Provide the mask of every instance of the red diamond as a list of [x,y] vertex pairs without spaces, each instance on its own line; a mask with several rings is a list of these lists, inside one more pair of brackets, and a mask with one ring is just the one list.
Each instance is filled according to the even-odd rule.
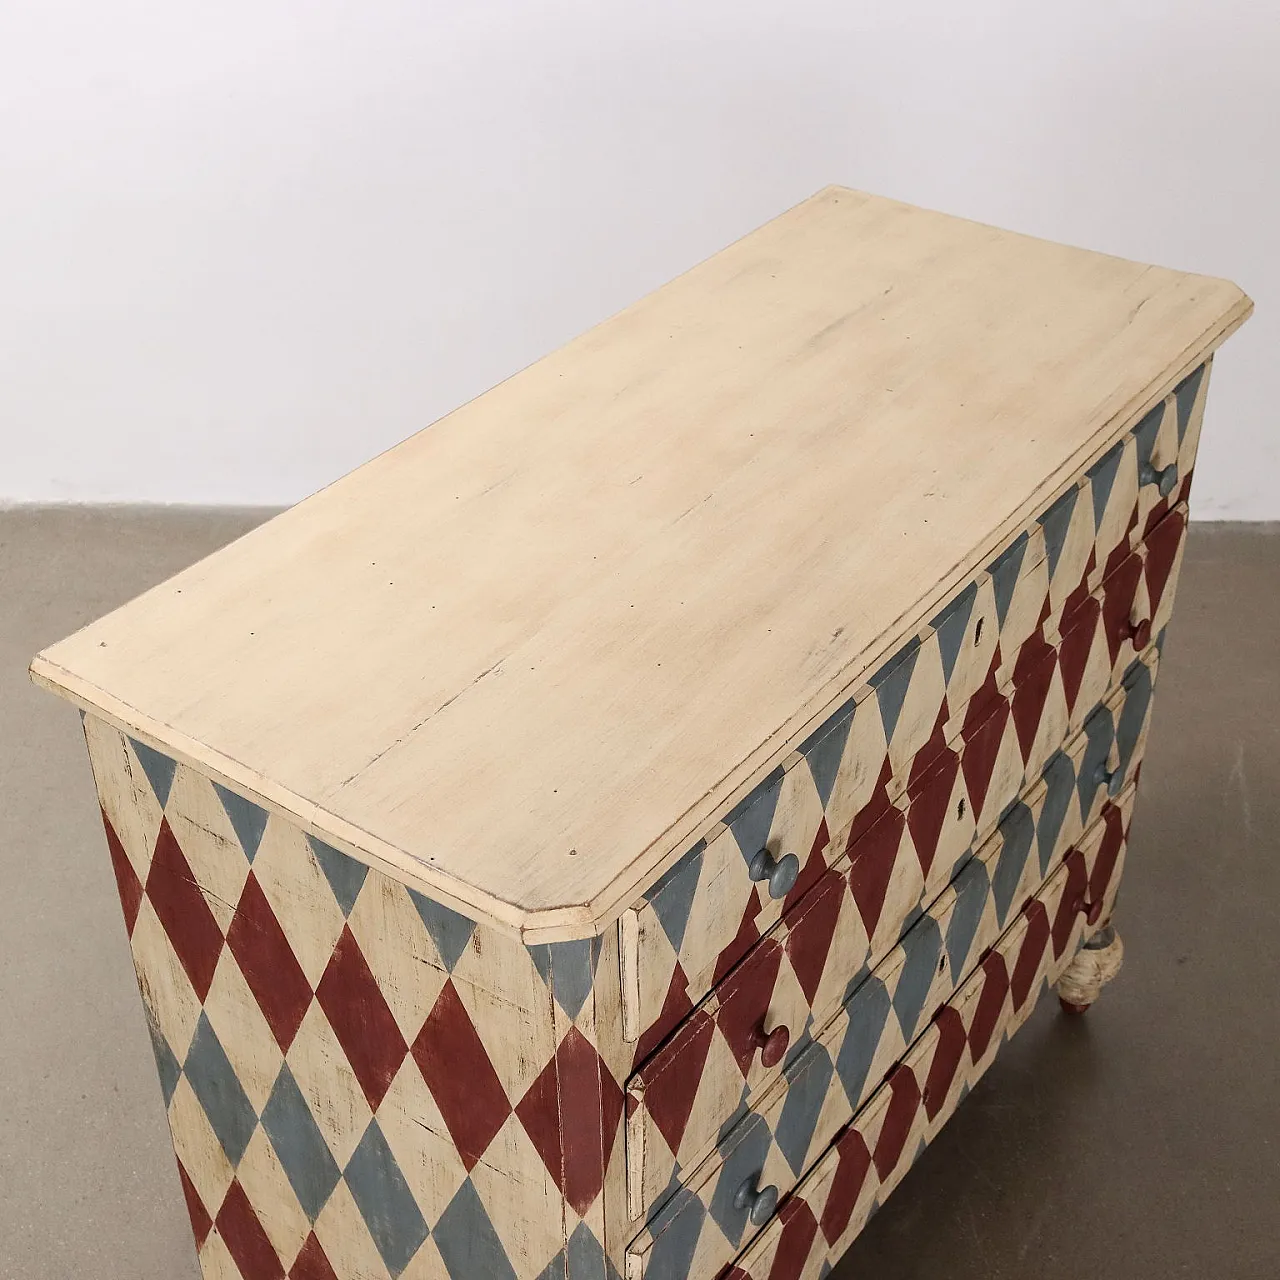
[[[950,811],[952,789],[960,769],[960,758],[951,749],[945,749],[942,757],[924,779],[920,780],[910,796],[908,823],[914,848],[923,874],[927,878],[936,854],[942,828]],[[975,812],[979,808],[975,801]]]
[[998,673],[1002,660],[1001,648],[997,645],[982,686],[971,698],[966,708],[962,731],[963,738],[968,741],[976,728],[984,722],[996,709],[1003,700],[1000,689]]
[[760,931],[755,922],[763,908],[758,889],[753,888],[745,905],[738,931],[733,940],[718,955],[712,978],[712,986],[717,985],[760,938]]
[[1169,498],[1161,498],[1148,514],[1143,530],[1142,539],[1145,540],[1150,534],[1167,515],[1171,506]]
[[1023,680],[1016,685],[1011,710],[1023,763],[1027,762],[1037,734],[1052,683],[1054,668],[1054,654],[1051,647],[1044,645],[1040,661],[1028,669]]
[[1055,956],[1061,956],[1070,938],[1072,930],[1085,902],[1088,880],[1084,859],[1079,850],[1072,850],[1066,858],[1067,878],[1051,930],[1052,945]]
[[768,1274],[768,1280],[800,1280],[819,1226],[811,1208],[805,1200],[792,1196],[783,1205],[778,1214],[782,1229],[773,1263]]
[[312,1233],[308,1238],[289,1272],[289,1280],[339,1280],[337,1275],[324,1252],[316,1236]]
[[411,1049],[468,1173],[472,1170],[512,1112],[511,1104],[476,1029],[451,980],[446,982],[433,1008]]
[[754,1038],[767,1014],[782,960],[782,949],[776,940],[770,938],[762,943],[725,979],[718,992],[720,1007],[716,1016],[716,1022],[744,1077],[759,1049]]
[[1153,531],[1147,538],[1147,554],[1145,573],[1153,614],[1158,607],[1171,573],[1182,538],[1184,519],[1180,512],[1174,512]]
[[862,1133],[850,1127],[838,1141],[839,1158],[820,1220],[821,1229],[828,1244],[835,1244],[848,1227],[871,1165],[871,1156]]
[[811,1006],[816,998],[845,897],[843,877],[835,876],[809,900],[801,914],[789,924],[786,951],[792,968]]
[[[1062,609],[1059,626],[1060,632],[1064,632],[1073,626],[1076,612],[1085,602],[1090,593],[1089,579],[1097,564],[1097,550],[1096,546],[1090,550],[1089,558],[1079,582],[1074,590],[1067,596]],[[1045,609],[1040,620],[1041,625],[1049,613],[1050,599],[1046,597]]]
[[104,809],[100,809],[112,865],[124,914],[128,934],[131,938],[143,895],[143,888]]
[[633,1063],[643,1062],[692,1011],[693,1007],[688,995],[688,980],[681,965],[677,962],[675,966],[662,1009],[657,1019],[639,1038],[633,1058]]
[[1111,552],[1105,564],[1102,576],[1104,580],[1123,559],[1129,552],[1131,535],[1137,527],[1139,518],[1139,504],[1135,504],[1131,512],[1124,535]]
[[213,1227],[213,1223],[185,1169],[179,1159],[178,1166],[180,1180],[196,1243],[197,1251],[201,1249]]
[[810,851],[793,887],[785,897],[783,905],[784,914],[798,904],[808,893],[828,872],[828,863],[823,855],[830,838],[825,816],[821,821]]
[[982,810],[1011,712],[1007,700],[1000,698],[990,716],[972,731],[966,726],[964,751],[961,759],[963,772],[973,812],[978,815]]
[[929,739],[916,753],[913,758],[908,778],[908,791],[916,786],[928,772],[937,757],[946,746],[945,726],[950,717],[947,701],[944,696]]
[[561,1094],[561,1120],[564,1136],[565,1195],[577,1213],[583,1216],[602,1190],[607,1167],[619,1129],[623,1110],[623,1091],[595,1049],[576,1027],[571,1027],[557,1054]]
[[680,1147],[692,1110],[715,1030],[715,1023],[708,1013],[701,1011],[694,1014],[681,1030],[668,1049],[642,1071],[644,1105],[674,1155],[679,1156]]
[[1079,611],[1077,621],[1070,631],[1063,634],[1059,647],[1059,662],[1068,708],[1073,708],[1079,691],[1092,647],[1101,608],[1096,598],[1091,595]]
[[963,1021],[957,1010],[945,1005],[936,1019],[939,1034],[922,1097],[930,1121],[936,1117],[948,1094],[961,1060],[966,1042],[966,1036]]
[[874,936],[894,869],[905,823],[905,815],[894,806],[882,818],[860,841],[848,873],[850,889],[869,938]]
[[1015,1009],[1020,1009],[1025,1002],[1039,974],[1051,933],[1051,928],[1047,911],[1042,902],[1034,898],[1025,911],[1030,925],[1023,940],[1010,984],[1010,989]]
[[223,936],[166,819],[162,819],[146,885],[146,893],[200,1001],[206,1000],[224,942]]
[[563,1187],[563,1158],[559,1118],[559,1086],[556,1059],[548,1062],[515,1108],[515,1113],[558,1186]]
[[372,1109],[376,1110],[408,1053],[408,1047],[349,926],[345,926],[315,994],[340,1043]]
[[1052,661],[1053,649],[1044,638],[1042,627],[1038,627],[1034,633],[1026,640],[1018,651],[1013,668],[1013,682],[1016,687],[1035,676],[1041,665]]
[[285,1280],[285,1271],[238,1180],[233,1180],[216,1220],[217,1228],[244,1280]]
[[885,757],[872,794],[868,801],[853,819],[846,840],[846,852],[851,852],[854,847],[877,822],[890,806],[887,791],[888,785],[893,776],[891,761]]
[[1113,664],[1128,633],[1137,588],[1142,575],[1142,560],[1135,554],[1127,559],[1105,583],[1102,609],[1105,635]]
[[1089,883],[1089,897],[1094,902],[1101,902],[1110,884],[1124,839],[1124,825],[1123,813],[1117,806],[1108,804],[1103,811],[1105,828]]
[[593,1047],[576,1027],[571,1026],[553,1061],[547,1065],[516,1108],[517,1115],[554,1180],[575,1212],[582,1217],[599,1195],[623,1112],[623,1092]]
[[986,1052],[1003,1009],[1009,986],[1008,973],[1002,956],[997,952],[992,952],[982,961],[981,968],[984,973],[984,983],[968,1033],[970,1055],[974,1064],[978,1063]]
[[880,1180],[884,1181],[896,1167],[904,1149],[921,1103],[921,1093],[913,1072],[905,1065],[900,1065],[889,1078],[891,1097],[873,1155],[873,1160]]
[[256,877],[250,871],[227,937],[227,942],[282,1051],[287,1053],[310,1004],[313,992]]

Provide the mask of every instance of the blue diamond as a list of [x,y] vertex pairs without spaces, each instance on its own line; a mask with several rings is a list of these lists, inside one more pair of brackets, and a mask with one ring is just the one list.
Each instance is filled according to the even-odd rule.
[[375,1119],[371,1121],[344,1172],[344,1177],[382,1258],[393,1277],[398,1277],[409,1264],[428,1235],[428,1228],[408,1185]]

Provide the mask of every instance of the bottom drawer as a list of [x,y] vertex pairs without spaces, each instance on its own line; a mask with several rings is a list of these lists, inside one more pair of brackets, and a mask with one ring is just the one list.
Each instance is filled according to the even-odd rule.
[[1001,1044],[1028,1018],[1042,990],[1062,974],[1093,927],[1073,906],[1083,883],[1102,907],[1098,920],[1109,916],[1124,862],[1123,839],[1113,859],[1075,850],[997,942],[807,1176],[795,1188],[763,1231],[734,1264],[718,1275],[727,1280],[819,1280],[859,1233],[876,1205],[882,1203],[991,1064]]
[[744,1101],[716,1147],[653,1216],[628,1253],[629,1280],[682,1280],[719,1274],[755,1229],[740,1190],[748,1183],[787,1193],[836,1137],[945,1004],[953,1001],[982,956],[1017,926],[1018,910],[1062,881],[1067,904],[1050,916],[1053,954],[1066,950],[1086,909],[1096,921],[1121,850],[1135,791],[1130,783],[1083,834],[1057,843],[1061,815],[1053,812],[1051,788],[1042,781],[1023,803],[1032,829],[1049,838],[1043,854],[1034,853],[1032,840],[997,839],[967,864],[964,872],[911,928],[897,948],[860,983],[838,1016],[804,1043],[779,1080],[758,1100]]

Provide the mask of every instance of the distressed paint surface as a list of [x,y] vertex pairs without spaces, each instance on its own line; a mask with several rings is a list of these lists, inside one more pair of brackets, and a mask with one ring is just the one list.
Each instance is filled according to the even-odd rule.
[[[793,1280],[816,1275],[853,1240],[875,1201],[883,1199],[993,1059],[1001,1043],[1025,1020],[1044,986],[1056,980],[1089,932],[1086,909],[1109,915],[1121,873],[1132,788],[1060,863],[1035,895],[1025,900],[1003,932],[989,894],[978,930],[994,927],[994,933],[974,943],[973,958],[959,987],[948,965],[937,969],[924,997],[915,989],[906,1012],[899,994],[912,983],[910,950],[895,956],[865,985],[868,1005],[833,1038],[816,1042],[795,1066],[790,1089],[777,1088],[728,1138],[706,1172],[699,1170],[628,1255],[628,1280],[682,1280],[687,1276],[729,1276],[736,1280]],[[734,1201],[734,1192],[747,1180],[777,1187],[784,1197],[777,1214],[758,1236]],[[959,908],[955,900],[940,904],[939,918],[927,917],[926,932],[949,930]],[[825,1221],[825,1236],[793,1225],[805,1213]],[[745,1247],[737,1270],[725,1270]]]
[[[638,1063],[782,915],[813,887],[827,867],[840,861],[881,806],[904,791],[966,729],[1002,710],[1019,722],[1027,771],[1035,770],[1102,697],[1135,654],[1123,630],[1131,615],[1150,620],[1152,635],[1161,632],[1171,613],[1185,530],[1185,514],[1208,384],[1207,364],[1186,378],[938,614],[932,627],[908,642],[652,887],[623,924],[633,950],[626,1023]],[[799,856],[803,869],[795,888],[781,901],[749,878],[747,866],[760,849]],[[1157,480],[1139,481],[1146,467],[1171,468],[1177,484],[1163,496]],[[977,768],[970,798],[983,799],[989,775]],[[999,722],[988,722],[988,731],[1000,736]]]
[[[1081,834],[1102,803],[1092,773],[1099,763],[1135,776],[1145,736],[1156,650],[1173,604],[1208,366],[1190,376],[948,605],[601,938],[527,946],[355,861],[231,790],[91,716],[84,726],[191,1222],[205,1280],[383,1280],[387,1277],[699,1280],[722,1272],[748,1238],[731,1209],[738,1167],[757,1162],[791,1196],[738,1265],[735,1278],[822,1275],[947,1115],[1081,938],[1079,919],[1049,931],[1031,906],[975,970],[975,959],[1037,887],[1052,922],[1067,892],[1105,867],[1108,911],[1123,853],[1115,815],[1129,812],[1131,789],[1089,838]],[[804,855],[795,889],[775,902],[745,872],[759,848]],[[743,1046],[757,1012],[796,1023],[784,1063],[765,1072]],[[910,1115],[908,1077],[935,1075],[957,1050],[956,1016],[972,1051],[976,1024],[990,1043]],[[993,1014],[997,959],[1007,953],[1019,995]],[[951,935],[938,969],[921,970],[918,942]],[[1156,645],[1137,663],[1130,623],[1147,620]],[[867,1062],[855,1089],[850,1062],[857,1041]],[[851,1193],[861,1141],[871,1170]],[[988,842],[981,838],[1020,792],[1022,798]],[[681,1097],[659,1099],[675,1076]],[[1106,698],[1106,722],[1088,712]],[[809,1233],[805,1212],[827,1224]]]
[[480,926],[349,858],[202,776],[90,717],[84,727],[200,1262],[208,1280],[462,1278],[604,1276],[602,1194],[615,1145],[621,1158],[622,1091],[597,1051],[597,1024],[617,1030],[602,1011],[617,980],[597,982],[609,948],[604,939],[527,947],[507,935]]
[[[892,807],[863,838],[843,874],[830,876],[753,949],[628,1082],[628,1201],[634,1217],[659,1212],[679,1176],[697,1165],[738,1118],[794,1064],[867,973],[897,947],[905,929],[920,930],[917,918],[928,902],[931,916],[961,887],[988,881],[1001,926],[1011,905],[1034,891],[1063,852],[1096,818],[1108,796],[1097,770],[1116,771],[1115,790],[1137,775],[1146,743],[1158,653],[1154,646],[1126,672],[1120,688],[1094,710],[1083,729],[1049,760],[1042,778],[1002,799],[994,814],[1003,817],[978,828],[966,823],[961,841],[927,878],[908,816]],[[787,1026],[792,1044],[784,1062],[765,1068],[753,1032]],[[949,952],[955,980],[963,976],[967,947]],[[981,907],[968,889],[962,890],[967,910]],[[856,1020],[856,1001],[838,1016]],[[1023,871],[1035,878],[1023,885]]]

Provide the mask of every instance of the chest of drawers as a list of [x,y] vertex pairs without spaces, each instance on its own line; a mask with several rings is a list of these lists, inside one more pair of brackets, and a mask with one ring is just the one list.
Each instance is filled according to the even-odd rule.
[[35,658],[33,678],[78,703],[187,1204],[205,1280],[713,1280],[823,1277],[1050,985],[1072,1011],[1087,1007],[1121,963],[1112,916],[1187,522],[1187,506],[1213,353],[1251,309],[1234,285],[1054,245],[831,187],[294,509]]

